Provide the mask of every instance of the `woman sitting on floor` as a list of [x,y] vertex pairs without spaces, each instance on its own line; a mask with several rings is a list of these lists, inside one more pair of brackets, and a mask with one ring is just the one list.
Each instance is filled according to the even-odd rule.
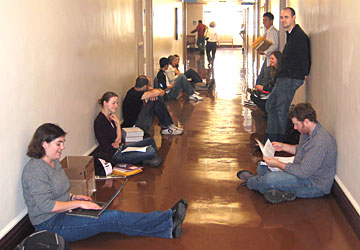
[[[94,128],[95,136],[99,144],[100,151],[96,156],[114,164],[118,163],[139,164],[154,166],[159,166],[161,163],[161,158],[157,156],[157,147],[153,138],[147,138],[141,141],[126,145],[121,144],[121,124],[119,119],[115,114],[118,107],[118,95],[112,92],[107,92],[97,101],[102,108],[94,122]],[[147,146],[146,152],[122,152],[125,148],[130,146],[133,147],[143,147]]]
[[280,51],[275,51],[271,53],[270,58],[270,66],[259,75],[256,82],[256,90],[251,92],[251,94],[250,98],[264,113],[266,116],[266,110],[265,108],[266,102],[276,82],[277,74],[277,72],[280,66],[281,62],[281,57],[282,55]]
[[101,208],[88,196],[69,193],[70,183],[59,161],[61,154],[64,149],[65,133],[62,128],[54,124],[48,123],[42,125],[36,130],[28,147],[27,155],[31,158],[24,167],[22,178],[23,193],[29,216],[31,222],[37,231],[44,230],[60,234],[68,242],[81,240],[103,232],[118,232],[130,235],[170,238],[181,236],[182,230],[182,224],[185,217],[187,206],[187,202],[182,199],[172,208],[164,212],[160,211],[156,211],[149,213],[144,213],[128,212],[112,210],[106,210],[98,219],[94,218],[76,216],[66,214],[66,211],[77,208],[98,210]]

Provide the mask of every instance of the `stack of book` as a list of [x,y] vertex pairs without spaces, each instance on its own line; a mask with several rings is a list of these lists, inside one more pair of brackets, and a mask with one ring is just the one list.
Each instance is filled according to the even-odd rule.
[[129,176],[137,174],[143,171],[142,168],[134,165],[128,164],[117,164],[113,169],[112,175],[117,176]]
[[137,127],[130,127],[128,128],[122,128],[122,136],[125,142],[137,142],[143,140],[144,132],[143,130]]

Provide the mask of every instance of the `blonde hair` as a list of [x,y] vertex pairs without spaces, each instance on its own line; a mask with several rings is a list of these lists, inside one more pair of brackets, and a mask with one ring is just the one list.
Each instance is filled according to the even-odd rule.
[[216,23],[214,22],[212,22],[208,25],[213,28],[216,26]]

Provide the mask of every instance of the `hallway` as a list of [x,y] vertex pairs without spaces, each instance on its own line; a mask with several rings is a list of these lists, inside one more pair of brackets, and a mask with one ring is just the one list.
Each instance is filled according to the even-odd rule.
[[[114,201],[110,208],[128,211],[145,212],[156,210],[166,210],[182,197],[188,201],[189,205],[187,216],[184,223],[182,237],[170,240],[156,238],[134,237],[113,233],[101,234],[86,240],[70,244],[71,249],[343,249],[359,249],[359,242],[344,217],[332,195],[317,199],[298,199],[293,202],[274,205],[265,202],[261,195],[242,186],[236,176],[237,170],[244,169],[255,171],[257,163],[261,158],[261,154],[254,152],[250,138],[250,134],[262,131],[264,127],[263,119],[256,110],[251,116],[252,110],[242,106],[244,83],[240,76],[243,71],[242,50],[219,49],[217,53],[213,72],[209,72],[206,61],[196,53],[191,53],[188,57],[188,65],[207,78],[215,78],[216,83],[212,91],[201,91],[202,102],[192,103],[186,98],[181,97],[178,101],[169,101],[168,106],[175,123],[185,128],[183,136],[161,136],[159,125],[154,126],[152,132],[159,148],[159,154],[164,162],[159,168],[146,168],[142,174],[131,177],[121,194]],[[121,184],[123,180],[105,181],[97,182],[98,191],[96,195],[99,200],[106,200]],[[262,124],[254,123],[261,120]]]

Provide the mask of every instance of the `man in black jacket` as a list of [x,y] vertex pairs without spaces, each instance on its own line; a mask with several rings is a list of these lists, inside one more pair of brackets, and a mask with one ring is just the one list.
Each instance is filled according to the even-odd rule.
[[277,141],[284,142],[287,122],[287,114],[295,93],[298,88],[303,84],[305,78],[309,75],[310,67],[310,60],[309,39],[303,30],[295,22],[296,17],[295,12],[292,8],[286,7],[281,11],[280,18],[282,26],[286,30],[287,42],[284,48],[282,58],[282,62],[278,72],[278,77],[274,88],[272,91],[266,104],[266,109],[268,116],[268,122],[264,142],[269,138],[272,141]]

